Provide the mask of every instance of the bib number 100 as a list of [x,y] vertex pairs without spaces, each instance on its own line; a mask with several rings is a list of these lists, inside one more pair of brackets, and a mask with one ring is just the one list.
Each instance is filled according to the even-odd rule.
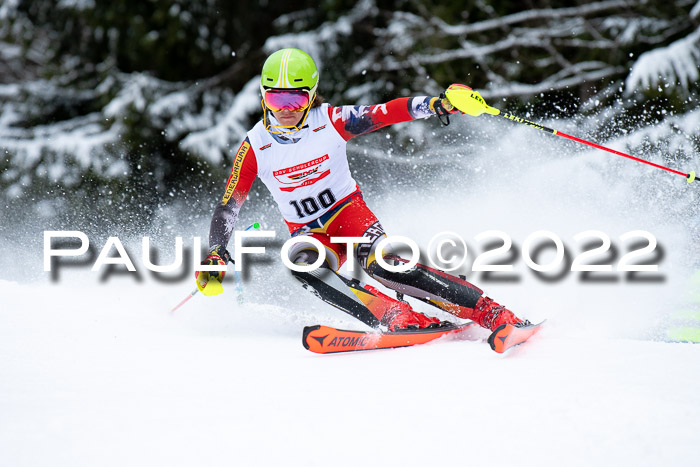
[[337,200],[329,188],[320,193],[317,197],[310,197],[297,201],[295,200],[288,203],[294,207],[299,218],[302,218],[316,214],[319,210],[331,207]]

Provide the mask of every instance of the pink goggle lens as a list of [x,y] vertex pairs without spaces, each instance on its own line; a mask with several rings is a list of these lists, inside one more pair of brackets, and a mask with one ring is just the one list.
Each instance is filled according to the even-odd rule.
[[286,109],[295,112],[303,111],[309,104],[309,95],[307,91],[299,90],[267,90],[264,96],[264,100],[266,107],[273,111],[277,112]]

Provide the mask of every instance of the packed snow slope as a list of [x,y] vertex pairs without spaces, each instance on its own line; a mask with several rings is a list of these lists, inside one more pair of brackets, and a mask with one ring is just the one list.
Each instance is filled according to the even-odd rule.
[[[230,279],[219,297],[196,296],[174,314],[168,311],[195,287],[189,271],[168,281],[146,272],[140,259],[140,239],[123,239],[140,274],[91,272],[91,263],[61,269],[55,277],[42,269],[43,229],[33,224],[13,226],[2,242],[0,286],[0,465],[17,466],[365,465],[696,465],[699,427],[700,345],[669,342],[665,333],[676,309],[696,307],[688,281],[697,266],[697,188],[676,177],[600,152],[584,150],[528,128],[471,119],[453,125],[455,151],[417,155],[406,164],[395,154],[380,161],[355,156],[353,164],[376,163],[378,180],[357,180],[366,186],[366,199],[390,234],[409,236],[425,249],[434,234],[451,230],[465,239],[471,256],[456,272],[485,289],[490,296],[532,321],[548,320],[544,330],[527,343],[501,356],[490,351],[484,331],[466,340],[443,341],[411,348],[326,356],[311,354],[301,346],[301,327],[318,323],[361,330],[362,325],[323,303],[297,285],[279,259],[279,246],[287,237],[267,204],[251,202],[244,210],[241,226],[263,217],[266,228],[277,231],[276,240],[257,243],[268,247],[264,258],[250,261],[240,299]],[[563,240],[568,257],[553,271],[538,275],[522,258],[528,235],[545,229]],[[613,265],[611,272],[588,275],[567,270],[573,258],[595,247],[573,237],[593,229],[611,238],[611,250],[585,262]],[[638,246],[620,236],[642,229],[658,240],[655,250],[639,258],[643,264],[658,264],[658,271],[632,275],[616,270],[621,257]],[[510,252],[488,260],[513,265],[513,272],[490,274],[471,271],[476,255],[499,245],[494,237],[480,238],[480,232],[501,230],[514,241]],[[175,215],[164,221],[190,245],[193,236],[206,237],[207,224],[188,225]],[[554,260],[553,246],[531,254],[542,265]],[[173,238],[160,237],[163,264],[172,256]],[[609,142],[620,151],[645,135],[635,132],[627,140]],[[666,123],[650,129],[647,138],[664,137]],[[578,134],[567,122],[549,122],[567,133]],[[420,311],[438,313],[422,303],[413,303]],[[104,238],[117,231],[119,226],[105,226]],[[90,239],[99,252],[105,238]]]
[[601,321],[587,335],[570,331],[565,315],[585,311],[573,304],[556,312],[540,335],[507,354],[497,355],[481,340],[439,342],[411,348],[329,356],[312,355],[301,346],[301,325],[322,322],[340,324],[323,313],[300,313],[290,319],[283,307],[260,303],[235,306],[227,296],[196,302],[175,316],[168,315],[168,306],[178,297],[171,288],[97,287],[93,288],[40,286],[2,282],[3,305],[0,332],[0,458],[4,466],[134,465],[402,465],[696,465],[700,412],[698,404],[700,351],[699,345],[643,341],[611,336]]

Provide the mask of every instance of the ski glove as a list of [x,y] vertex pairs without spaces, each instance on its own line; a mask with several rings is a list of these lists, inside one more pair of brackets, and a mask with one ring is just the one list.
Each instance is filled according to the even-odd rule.
[[[203,265],[216,265],[223,266],[230,262],[231,262],[231,255],[222,245],[216,245],[210,249],[209,254],[201,263]],[[194,271],[198,289],[202,291],[212,277],[221,282],[224,278],[227,271]]]
[[[449,114],[452,114],[460,112],[459,110],[455,108],[453,104],[450,102],[445,93],[441,93],[439,97],[435,97],[430,100],[430,108],[438,117],[441,123],[445,126],[449,125]],[[453,83],[448,90],[455,85]]]
[[451,84],[445,92],[447,99],[457,110],[464,114],[477,117],[484,113],[498,116],[501,111],[488,105],[478,92],[473,90],[469,87],[461,84]]

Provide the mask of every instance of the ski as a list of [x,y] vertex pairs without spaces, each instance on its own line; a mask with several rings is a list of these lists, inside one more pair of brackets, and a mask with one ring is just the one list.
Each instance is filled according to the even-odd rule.
[[493,350],[498,353],[502,353],[515,346],[524,342],[539,331],[545,321],[535,324],[530,324],[519,327],[509,324],[504,324],[497,327],[488,338],[488,342]]
[[459,325],[447,323],[435,328],[431,328],[390,332],[373,332],[342,330],[327,326],[318,325],[305,327],[303,333],[303,344],[306,349],[320,354],[370,350],[403,347],[422,344],[438,339],[444,336],[461,334],[476,324],[472,322]]

